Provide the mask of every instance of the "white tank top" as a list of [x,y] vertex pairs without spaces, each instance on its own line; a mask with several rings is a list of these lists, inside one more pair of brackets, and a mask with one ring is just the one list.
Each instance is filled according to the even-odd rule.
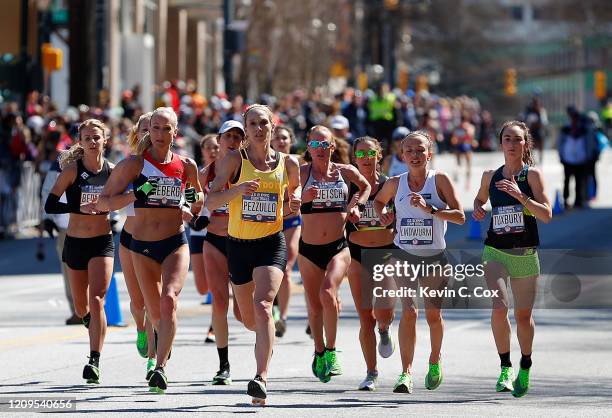
[[[411,206],[409,196],[412,192],[408,184],[408,173],[404,173],[399,178],[399,186],[394,200],[396,216],[396,235],[394,241],[395,245],[409,253],[420,256],[429,256],[438,254],[446,248],[445,235],[447,227],[447,222],[431,215],[418,208]],[[437,192],[435,178],[436,170],[428,170],[426,180],[422,190],[416,192],[424,197],[427,203],[441,209],[447,209],[447,204],[442,201]]]
[[[206,236],[207,232],[206,228],[200,231],[196,231],[190,228],[190,235],[193,236]],[[207,207],[204,204],[199,214],[201,216],[206,216],[210,217],[210,212]]]
[[400,175],[407,172],[408,168],[406,164],[401,160],[399,160],[396,154],[395,154],[391,156],[391,161],[388,172],[388,176],[391,177]]

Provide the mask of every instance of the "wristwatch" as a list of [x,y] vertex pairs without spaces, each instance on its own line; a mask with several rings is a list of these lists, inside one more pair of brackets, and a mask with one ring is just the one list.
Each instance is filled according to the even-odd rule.
[[432,205],[431,206],[430,204],[431,208],[430,214],[433,215],[437,212],[438,212],[438,208]]

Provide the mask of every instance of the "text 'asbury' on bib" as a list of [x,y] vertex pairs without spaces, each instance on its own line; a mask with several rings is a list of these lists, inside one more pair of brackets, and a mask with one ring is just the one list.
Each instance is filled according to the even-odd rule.
[[492,229],[494,233],[499,234],[518,233],[523,232],[525,228],[524,223],[523,205],[510,205],[508,206],[503,206],[493,207],[492,212]]
[[433,219],[406,218],[402,218],[400,222],[400,244],[425,245],[431,245],[433,242]]
[[259,222],[275,222],[277,214],[278,194],[276,193],[262,192],[256,192],[249,196],[243,196],[242,205],[242,218],[244,221]]
[[312,202],[312,209],[335,208],[342,208],[345,204],[345,199],[344,190],[342,186],[343,183],[339,181],[333,182],[313,182],[313,186],[318,187],[318,195]]
[[181,179],[170,177],[149,177],[149,180],[153,179],[157,179],[157,188],[154,194],[149,194],[147,202],[150,205],[159,205],[176,207],[180,206],[182,197],[181,184]]

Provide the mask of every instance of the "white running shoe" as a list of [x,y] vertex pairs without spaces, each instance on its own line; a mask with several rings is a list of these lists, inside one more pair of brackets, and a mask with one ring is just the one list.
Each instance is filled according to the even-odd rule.
[[379,339],[378,350],[379,354],[384,358],[389,358],[393,353],[395,349],[395,343],[392,336],[391,331],[391,324],[385,331],[378,329],[380,340]]
[[360,390],[367,391],[373,391],[376,389],[376,385],[378,377],[378,373],[376,372],[368,372],[365,378],[360,384],[358,389]]

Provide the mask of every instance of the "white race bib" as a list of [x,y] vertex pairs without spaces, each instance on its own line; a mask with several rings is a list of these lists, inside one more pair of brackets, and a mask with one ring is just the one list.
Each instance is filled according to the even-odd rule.
[[373,204],[373,200],[368,200],[365,204],[365,208],[361,215],[360,219],[356,225],[361,228],[374,227],[381,226],[380,219],[375,210]]
[[400,228],[399,232],[400,236],[400,244],[419,245],[429,245],[433,244],[433,219],[407,218],[402,218],[400,222]]
[[507,206],[492,207],[492,229],[494,233],[498,234],[519,233],[525,231],[524,222],[523,205],[511,205]]
[[157,188],[154,194],[148,195],[147,203],[150,205],[161,206],[176,207],[180,206],[182,198],[181,181],[180,179],[172,177],[149,177],[149,179],[157,179]]
[[104,187],[103,185],[81,185],[81,191],[80,206],[82,206],[91,203],[96,203],[98,200],[100,194]]
[[242,197],[242,218],[244,221],[259,222],[276,222],[278,199],[278,193],[260,192],[256,192],[251,195]]
[[312,209],[343,208],[346,203],[344,189],[342,186],[342,182],[338,181],[339,182],[313,182],[313,186],[318,187],[318,195],[312,202]]

